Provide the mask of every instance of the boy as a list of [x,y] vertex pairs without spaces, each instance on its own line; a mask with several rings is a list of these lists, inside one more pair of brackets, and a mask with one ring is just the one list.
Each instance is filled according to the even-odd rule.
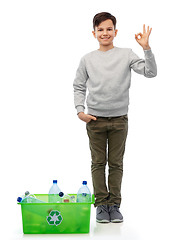
[[[93,36],[99,41],[99,49],[85,55],[80,62],[73,85],[74,87],[74,98],[75,106],[79,118],[86,123],[87,134],[88,134],[92,160],[91,168],[93,185],[95,197],[96,217],[96,221],[104,223],[113,222],[123,222],[123,217],[119,209],[121,201],[121,185],[123,173],[123,158],[128,129],[128,117],[127,117],[129,101],[129,92],[131,76],[131,69],[149,78],[157,76],[157,68],[154,56],[148,42],[152,28],[147,27],[147,33],[143,24],[143,33],[135,34],[135,39],[143,48],[145,56],[145,60],[138,57],[131,49],[114,47],[113,40],[117,35],[116,22],[116,18],[109,13],[103,12],[95,15],[93,21]],[[87,99],[88,114],[84,114],[84,105],[87,87],[89,92]],[[109,166],[108,183],[108,189],[106,185],[105,169],[107,161]]]

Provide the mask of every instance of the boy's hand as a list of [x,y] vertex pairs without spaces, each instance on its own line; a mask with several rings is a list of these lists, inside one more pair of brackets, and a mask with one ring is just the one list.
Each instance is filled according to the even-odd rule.
[[93,115],[86,114],[82,112],[80,112],[79,114],[78,112],[78,117],[83,121],[87,123],[91,121],[92,120],[96,120],[96,117],[92,116]]
[[[151,33],[152,28],[149,29],[149,25],[147,28],[147,33],[145,29],[145,23],[143,26],[143,35],[141,32],[137,34],[135,34],[135,38],[138,43],[142,46],[144,50],[148,50],[151,49],[149,45],[148,39],[149,41],[149,36]],[[140,38],[137,37],[140,36]]]

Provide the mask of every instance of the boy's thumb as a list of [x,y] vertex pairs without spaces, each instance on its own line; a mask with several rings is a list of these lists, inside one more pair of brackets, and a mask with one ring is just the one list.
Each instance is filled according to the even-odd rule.
[[96,117],[92,117],[93,120],[96,120]]

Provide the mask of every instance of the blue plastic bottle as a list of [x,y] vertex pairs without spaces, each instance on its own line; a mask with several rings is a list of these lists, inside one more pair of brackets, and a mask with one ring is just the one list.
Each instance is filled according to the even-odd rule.
[[17,201],[20,202],[27,203],[38,202],[42,202],[42,203],[44,202],[36,198],[34,194],[30,194],[29,191],[26,191],[25,194],[20,197],[17,198]]
[[17,201],[23,203],[44,203],[44,201],[42,201],[36,198],[34,194],[30,194],[29,191],[26,191],[25,194],[20,197],[17,198]]
[[17,200],[18,202],[25,203],[44,203],[44,201],[42,201],[36,198],[31,196],[28,196],[24,198],[18,197]]
[[56,203],[61,200],[60,199],[60,198],[58,194],[60,193],[58,192],[62,192],[61,191],[57,184],[57,180],[53,180],[53,184],[49,191],[48,201],[51,203]]
[[87,185],[87,181],[83,181],[82,184],[83,184],[81,188],[79,190],[77,194],[77,202],[79,203],[83,202],[81,203],[87,203],[91,202],[91,193]]

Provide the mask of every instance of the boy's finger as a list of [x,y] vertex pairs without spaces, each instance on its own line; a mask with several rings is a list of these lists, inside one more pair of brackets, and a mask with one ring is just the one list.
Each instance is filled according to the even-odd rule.
[[136,40],[140,40],[142,38],[142,34],[140,33],[136,35],[135,38]]
[[138,39],[142,38],[142,34],[143,35],[141,32],[137,34],[136,37]]
[[146,30],[145,29],[145,23],[143,26],[143,32],[144,34]]

